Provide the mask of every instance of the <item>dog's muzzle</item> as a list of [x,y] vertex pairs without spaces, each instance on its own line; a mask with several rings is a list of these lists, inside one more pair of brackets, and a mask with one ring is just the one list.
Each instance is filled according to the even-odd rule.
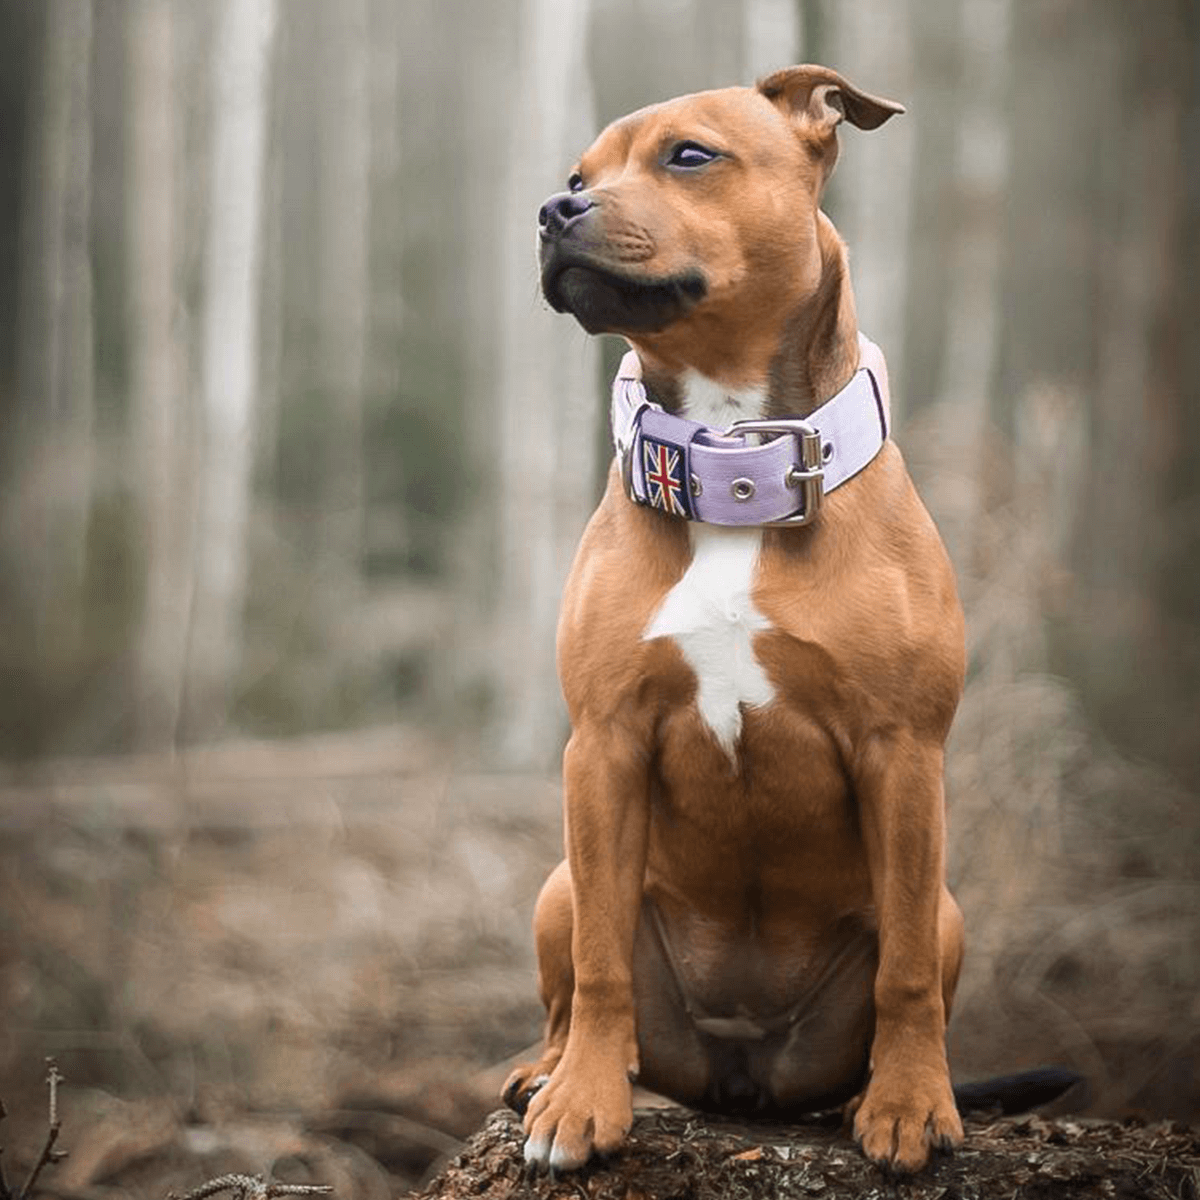
[[707,294],[707,281],[698,269],[664,277],[635,275],[609,248],[603,226],[604,208],[585,192],[566,192],[550,197],[539,211],[541,283],[544,297],[555,311],[573,314],[588,333],[658,333],[687,314]]

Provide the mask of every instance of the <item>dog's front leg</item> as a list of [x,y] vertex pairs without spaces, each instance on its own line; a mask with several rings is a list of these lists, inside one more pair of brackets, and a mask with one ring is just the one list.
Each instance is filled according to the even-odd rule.
[[638,1069],[632,969],[634,941],[643,892],[648,824],[646,758],[637,745],[619,729],[591,724],[576,728],[564,755],[564,799],[567,853],[572,885],[573,921],[571,948],[575,980],[569,1034],[563,1055],[545,1086],[532,1097],[525,1119],[527,1161],[536,1167],[564,1170],[582,1166],[594,1152],[612,1152],[623,1140],[632,1122],[631,1081]]
[[940,742],[900,730],[871,740],[859,757],[856,783],[878,923],[879,963],[875,985],[876,1024],[871,1054],[871,1077],[855,1116],[854,1133],[865,1154],[879,1164],[900,1172],[917,1171],[926,1163],[931,1147],[948,1149],[959,1144],[964,1134],[951,1090],[945,1044],[948,1001],[958,969],[961,941],[957,910],[943,885],[945,822],[942,772],[943,756]]

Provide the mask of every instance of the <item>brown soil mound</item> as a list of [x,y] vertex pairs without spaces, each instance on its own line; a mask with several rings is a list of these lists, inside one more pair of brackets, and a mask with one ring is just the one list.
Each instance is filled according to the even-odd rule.
[[722,1122],[680,1109],[639,1111],[628,1145],[608,1162],[566,1177],[529,1179],[524,1169],[520,1121],[508,1112],[495,1112],[444,1172],[413,1200],[503,1200],[515,1196],[596,1200],[757,1200],[818,1197],[827,1200],[899,1197],[911,1200],[1067,1200],[1074,1198],[1146,1198],[1150,1200],[1195,1200],[1200,1193],[1200,1131],[1177,1123],[1152,1125],[1075,1119],[1007,1118],[988,1123],[968,1122],[966,1143],[955,1155],[938,1159],[928,1171],[909,1180],[891,1180],[864,1159],[840,1132],[816,1127]]

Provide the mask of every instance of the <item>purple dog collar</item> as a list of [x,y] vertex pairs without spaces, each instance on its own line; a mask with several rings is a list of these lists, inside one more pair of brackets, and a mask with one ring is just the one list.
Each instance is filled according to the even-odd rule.
[[[816,519],[822,496],[855,475],[874,459],[888,437],[890,417],[886,364],[879,348],[860,334],[860,366],[847,386],[806,417],[738,421],[723,431],[667,412],[648,399],[635,351],[625,355],[612,388],[612,428],[626,492],[633,501],[692,520],[727,526],[803,525]],[[776,435],[760,444],[746,435]]]

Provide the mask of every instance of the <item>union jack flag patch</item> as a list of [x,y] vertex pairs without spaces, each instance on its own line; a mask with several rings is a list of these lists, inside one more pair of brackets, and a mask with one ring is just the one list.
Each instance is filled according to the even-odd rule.
[[651,506],[672,514],[691,519],[692,515],[685,457],[680,447],[658,441],[642,435],[642,454],[647,503]]

